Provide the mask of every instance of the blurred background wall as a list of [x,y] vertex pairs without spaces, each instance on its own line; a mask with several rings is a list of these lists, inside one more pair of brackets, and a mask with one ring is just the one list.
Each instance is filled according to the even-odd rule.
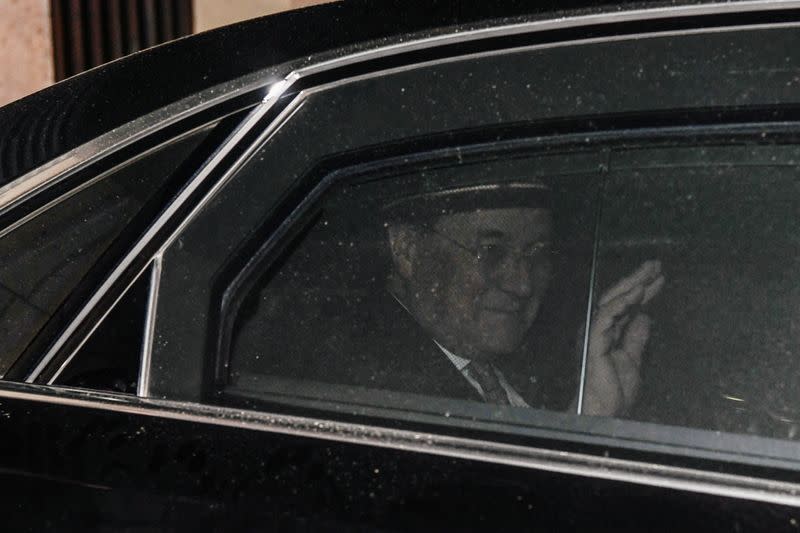
[[193,0],[193,9],[194,31],[199,32],[251,18],[309,6],[332,0],[232,0],[225,1],[217,0]]
[[24,96],[55,82],[111,60],[182,36],[257,17],[326,2],[332,0],[0,0],[0,106]]
[[54,76],[54,66],[50,17],[50,0],[0,0],[0,82],[0,105],[35,91],[53,82]]

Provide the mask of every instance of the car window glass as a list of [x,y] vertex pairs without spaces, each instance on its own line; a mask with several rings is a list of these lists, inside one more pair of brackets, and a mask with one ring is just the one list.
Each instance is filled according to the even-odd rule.
[[296,391],[320,390],[326,383],[350,388],[338,401],[358,403],[366,389],[412,393],[423,396],[483,401],[496,380],[472,373],[474,368],[500,374],[502,403],[561,411],[568,410],[576,395],[581,332],[586,311],[601,155],[573,153],[570,157],[548,156],[426,168],[380,180],[373,176],[362,176],[359,183],[334,187],[308,215],[307,225],[280,259],[265,255],[264,261],[250,266],[256,284],[244,294],[241,309],[224,308],[223,315],[234,314],[227,350],[227,376],[220,376],[226,392],[264,396],[278,391],[282,377],[305,383]]
[[0,269],[0,338],[3,349],[0,355],[0,373],[5,373],[97,259],[151,196],[208,133],[206,128],[181,140],[170,143],[113,171],[103,179],[80,190],[0,238],[0,254],[4,259]]
[[[739,146],[707,145],[607,150],[436,167],[404,172],[393,167],[392,176],[360,175],[356,183],[344,182],[329,188],[280,246],[266,247],[247,262],[238,257],[218,279],[233,305],[224,306],[217,381],[221,403],[326,408],[349,412],[374,412],[375,407],[400,409],[413,419],[424,413],[446,415],[451,423],[472,424],[482,417],[518,423],[584,427],[568,414],[598,415],[651,424],[614,426],[618,437],[676,440],[702,447],[714,441],[701,434],[661,431],[674,426],[789,440],[798,436],[794,370],[797,261],[798,147],[762,144],[754,140]],[[548,275],[539,277],[539,256],[531,250],[526,268],[521,243],[547,243]],[[542,233],[541,197],[528,195],[524,185],[546,191],[553,230]],[[484,354],[490,353],[488,368],[498,380],[475,374]],[[590,278],[594,281],[588,332],[585,326]],[[605,425],[592,416],[585,418],[595,431]],[[485,232],[484,222],[510,232]],[[770,452],[793,453],[772,443]],[[740,447],[735,436],[722,446]],[[469,190],[473,194],[466,205],[460,195]],[[515,195],[503,196],[503,186]]]
[[135,393],[139,374],[145,320],[150,284],[150,272],[147,268],[123,295],[70,360],[54,382],[55,384],[127,393]]
[[596,345],[611,341],[624,359],[626,334],[631,345],[649,329],[650,336],[640,362],[642,379],[637,399],[626,416],[638,420],[781,438],[799,437],[797,358],[800,335],[798,321],[800,259],[800,150],[795,146],[746,146],[706,146],[631,150],[613,154],[604,193],[599,238],[595,315],[602,321],[609,308],[616,305],[618,314],[608,325],[604,340],[598,333]]

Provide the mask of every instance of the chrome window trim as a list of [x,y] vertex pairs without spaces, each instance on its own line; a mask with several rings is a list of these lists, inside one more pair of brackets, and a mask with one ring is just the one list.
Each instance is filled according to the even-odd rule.
[[263,412],[127,395],[61,387],[3,382],[0,386],[0,398],[99,410],[287,435],[436,455],[609,480],[785,505],[800,506],[800,484],[615,458],[520,445],[504,444],[491,441],[341,422],[315,418],[272,414]]
[[[767,4],[762,2],[744,2],[732,4],[709,4],[607,13],[495,27],[422,39],[362,52],[293,71],[284,79],[271,85],[267,95],[173,201],[97,290],[26,380],[27,384],[0,383],[0,397],[55,403],[235,427],[427,453],[649,485],[789,505],[800,505],[800,485],[763,479],[552,450],[502,444],[494,442],[459,438],[303,417],[295,417],[147,398],[69,390],[31,384],[135,258],[231,150],[275,105],[278,99],[301,77],[349,64],[421,48],[501,35],[505,32],[518,33],[636,20],[649,20],[693,15],[765,11],[800,7],[799,0],[785,0]],[[309,94],[307,90],[300,92],[237,161],[233,164],[168,237],[155,255],[160,256],[191,220],[211,199],[227,180],[255,151],[267,136],[274,133]],[[668,32],[673,35],[713,31],[734,31],[735,27]],[[573,45],[579,40],[551,43],[548,47]],[[781,24],[739,26],[744,28],[777,27]],[[643,35],[656,38],[667,32],[652,32]],[[152,353],[152,335],[144,353]],[[148,314],[148,321],[154,321],[155,312]],[[0,214],[3,208],[2,193],[0,189]],[[608,39],[637,38],[630,35]]]
[[[218,180],[174,230],[159,249],[156,255],[163,256],[166,250],[179,236],[205,206],[221,189],[238,170],[255,152],[257,148],[269,140],[302,106],[305,99],[306,91],[301,91],[278,115],[251,144],[243,155],[226,170],[222,177]],[[299,77],[293,73],[284,80],[271,86],[262,104],[245,120],[236,133],[240,133],[239,139],[248,133],[273,107],[284,93],[296,82]],[[203,174],[204,179],[216,165],[233,147],[237,143],[226,141],[218,153],[219,159],[210,161],[198,174]],[[154,226],[165,223],[177,207],[177,200],[186,200],[179,196],[168,208]],[[200,185],[201,180],[191,182],[187,188],[192,192]]]
[[0,216],[45,190],[109,155],[180,121],[209,109],[243,94],[262,89],[271,83],[266,78],[263,70],[202,91],[133,120],[65,153],[42,165],[25,173],[0,188]]
[[[54,199],[21,218],[0,229],[0,239],[34,219],[38,216],[66,200],[127,166],[135,163],[160,150],[169,144],[183,140],[194,134],[210,128],[217,123],[218,118],[208,123],[187,130],[166,141],[151,147],[120,163],[81,183]],[[29,196],[20,199],[20,203],[25,201]],[[4,208],[0,207],[0,215]],[[9,210],[14,206],[8,206]]]
[[150,291],[148,297],[145,319],[144,330],[144,335],[142,343],[142,351],[136,393],[138,397],[145,397],[149,396],[150,373],[150,367],[152,351],[155,322],[155,316],[160,284],[162,264],[162,256],[158,255],[153,259],[151,268]]
[[[783,23],[773,23],[738,25],[719,27],[651,32],[634,33],[617,36],[599,37],[520,46],[453,56],[438,59],[422,61],[396,67],[373,71],[368,73],[353,76],[306,88],[299,92],[296,97],[305,99],[312,95],[351,83],[367,80],[377,76],[384,76],[411,71],[420,68],[453,63],[470,59],[479,59],[528,51],[537,51],[570,46],[576,46],[627,41],[637,39],[642,39],[733,32],[744,30],[791,28],[800,27],[800,22],[787,22]],[[300,69],[291,73],[297,76],[292,83],[308,76],[304,69]]]
[[142,251],[174,213],[200,185],[208,175],[237,143],[278,99],[277,94],[273,99],[267,100],[250,113],[245,119],[229,137],[225,143],[195,175],[179,194],[126,255],[92,295],[89,300],[72,320],[53,344],[43,358],[25,380],[28,384],[34,382],[101,299],[133,261]]
[[[429,48],[439,45],[462,43],[493,37],[499,37],[586,26],[636,21],[650,21],[669,18],[736,13],[763,12],[800,8],[800,0],[749,0],[740,2],[720,3],[709,3],[687,6],[675,6],[617,11],[552,19],[544,19],[513,24],[469,30],[457,33],[447,33],[423,39],[390,45],[322,62],[299,69],[294,72],[301,77],[375,58],[377,53],[383,56]],[[659,32],[651,32],[647,35],[655,35]]]

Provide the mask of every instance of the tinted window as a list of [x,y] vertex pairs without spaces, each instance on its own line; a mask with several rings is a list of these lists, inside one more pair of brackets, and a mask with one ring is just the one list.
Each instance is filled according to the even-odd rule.
[[[596,415],[784,439],[798,436],[795,359],[798,262],[799,149],[751,142],[735,146],[708,145],[606,150],[453,164],[429,162],[404,171],[387,163],[392,172],[343,177],[296,221],[279,246],[271,239],[253,256],[234,258],[218,280],[225,285],[218,377],[225,397],[302,405],[329,405],[358,412],[365,405],[406,409],[418,414],[466,412],[436,398],[493,405],[489,410],[471,410],[475,416],[542,422],[537,410]],[[478,374],[487,368],[497,379]],[[531,415],[512,415],[521,408]]]
[[0,373],[5,373],[72,290],[125,226],[206,135],[209,130],[203,130],[178,141],[172,142],[149,154],[124,164],[99,181],[63,198],[60,202],[23,224],[8,231],[0,239],[0,254],[4,258],[0,271],[0,341],[3,347],[0,357]]
[[739,146],[723,147],[667,148],[619,152],[612,157],[609,177],[604,191],[597,274],[598,292],[646,261],[661,261],[665,287],[642,307],[651,320],[652,334],[643,358],[640,397],[628,416],[636,419],[785,438],[795,438],[800,421],[798,397],[798,348],[800,341],[798,322],[800,263],[800,149],[793,146]]
[[439,167],[431,165],[383,180],[373,175],[328,191],[320,206],[309,212],[303,230],[278,263],[266,250],[261,262],[234,276],[234,285],[247,287],[244,275],[260,278],[245,297],[240,310],[226,309],[222,313],[236,313],[228,346],[230,391],[267,393],[284,378],[291,378],[297,390],[312,396],[329,384],[345,386],[339,400],[358,402],[365,388],[481,402],[493,400],[500,404],[567,410],[576,397],[581,329],[586,313],[600,161],[600,155],[575,153],[568,157],[552,156]]
[[143,272],[104,318],[71,359],[55,381],[56,384],[129,393],[135,393],[139,374],[147,303],[150,287],[150,269]]

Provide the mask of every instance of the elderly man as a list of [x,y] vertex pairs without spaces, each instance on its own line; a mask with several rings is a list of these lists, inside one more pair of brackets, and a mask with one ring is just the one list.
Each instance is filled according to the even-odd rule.
[[[549,188],[540,181],[506,181],[469,186],[451,186],[401,198],[388,206],[388,238],[393,267],[388,283],[389,292],[427,335],[435,349],[426,349],[424,357],[437,358],[459,373],[440,373],[433,380],[460,380],[487,402],[528,407],[524,392],[515,388],[502,369],[511,357],[526,357],[519,353],[541,309],[553,276],[553,217]],[[640,308],[658,293],[664,283],[659,261],[648,261],[597,298],[589,331],[582,413],[608,416],[624,412],[634,401],[640,381],[639,368],[651,322]],[[419,357],[421,353],[411,350],[405,357]],[[583,347],[584,335],[579,335],[578,350]],[[430,381],[431,376],[418,376],[420,381]],[[453,387],[441,382],[442,391]]]

